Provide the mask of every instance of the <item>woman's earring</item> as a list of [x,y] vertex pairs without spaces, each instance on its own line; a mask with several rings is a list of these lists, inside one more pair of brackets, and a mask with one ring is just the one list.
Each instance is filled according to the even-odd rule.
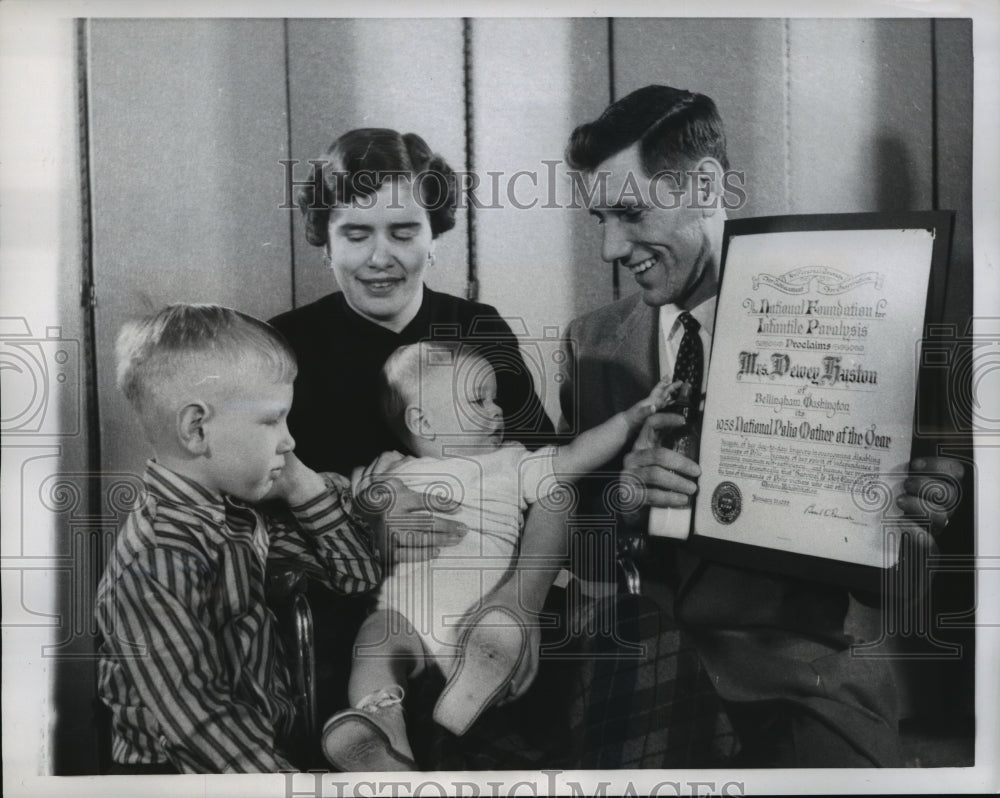
[[329,243],[327,243],[323,249],[323,253],[324,265],[328,268],[332,268],[332,260]]
[[427,259],[429,268],[435,264],[435,256],[433,252],[428,252]]

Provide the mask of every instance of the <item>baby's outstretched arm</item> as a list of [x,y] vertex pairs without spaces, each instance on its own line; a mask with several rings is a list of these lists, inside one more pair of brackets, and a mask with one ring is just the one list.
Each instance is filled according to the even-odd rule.
[[630,437],[638,430],[649,416],[660,410],[676,398],[684,382],[679,381],[671,382],[665,377],[653,389],[648,397],[624,411],[618,413],[603,423],[580,434],[571,443],[558,447],[555,463],[556,476],[562,481],[573,481],[583,474],[595,470],[613,458],[627,444]]

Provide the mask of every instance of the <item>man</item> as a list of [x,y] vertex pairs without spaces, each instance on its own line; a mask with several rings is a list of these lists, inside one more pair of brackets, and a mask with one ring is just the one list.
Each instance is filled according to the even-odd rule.
[[[564,416],[571,430],[589,429],[644,396],[660,377],[700,359],[699,404],[703,401],[719,277],[725,213],[723,201],[728,165],[724,132],[716,107],[708,97],[664,86],[647,86],[615,102],[596,120],[575,129],[567,153],[569,164],[589,176],[588,208],[603,228],[602,259],[630,272],[641,291],[574,321],[567,332],[570,368],[560,390]],[[743,749],[730,764],[750,767],[898,766],[903,764],[898,743],[894,684],[884,660],[852,657],[851,644],[876,637],[879,612],[838,587],[702,560],[677,541],[648,539],[643,580],[694,646],[736,729]],[[651,441],[655,434],[673,432],[683,421],[676,415],[653,416],[633,451],[605,469],[644,484],[647,507],[678,508],[689,506],[700,472],[697,462]],[[961,478],[962,468],[956,461],[928,458],[914,463],[900,507],[938,532],[947,524],[953,491],[942,483],[942,504],[930,507],[916,497],[936,472]],[[614,577],[599,556],[578,557],[571,567],[586,592]],[[613,476],[582,492],[577,517],[607,514],[609,487],[619,481]],[[528,529],[522,550],[536,557],[565,545],[565,533],[532,534]],[[619,541],[646,528],[647,513],[620,515],[617,531]],[[540,591],[538,574],[521,574],[520,602],[528,607]],[[516,680],[521,685],[535,666],[529,658]],[[601,551],[593,542],[576,550]]]
[[[595,194],[589,209],[603,226],[602,259],[629,270],[642,291],[575,321],[569,331],[577,368],[574,381],[564,386],[565,414],[582,429],[588,428],[663,374],[672,374],[689,327],[707,362],[713,328],[725,214],[727,158],[725,136],[715,105],[708,97],[663,86],[646,86],[615,103],[595,122],[576,128],[568,150],[569,165],[595,175],[607,174],[606,204]],[[883,660],[851,657],[850,646],[862,635],[876,635],[879,610],[864,606],[844,589],[702,560],[682,545],[654,545],[666,539],[650,539],[649,577],[671,585],[675,619],[691,633],[703,662],[726,704],[743,746],[739,763],[756,766],[901,766],[896,730],[895,687]],[[649,506],[686,507],[697,489],[698,465],[671,449],[655,446],[635,449],[624,458],[624,471],[646,485]],[[925,471],[945,470],[959,477],[962,468],[951,460],[923,464]],[[679,420],[662,414],[653,425],[662,431],[676,426]],[[919,501],[914,494],[900,500],[905,509],[919,515]],[[948,517],[937,508],[930,517],[933,527],[942,529]],[[676,176],[683,193],[662,191]],[[665,169],[673,173],[667,181],[650,180]],[[703,368],[700,391],[703,395],[708,369]]]

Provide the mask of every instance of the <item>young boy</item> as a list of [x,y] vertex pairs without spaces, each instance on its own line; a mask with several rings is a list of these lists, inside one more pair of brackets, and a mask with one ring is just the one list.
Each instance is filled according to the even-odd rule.
[[[270,326],[229,308],[176,304],[151,317],[125,326],[118,339],[118,384],[136,412],[155,453],[144,474],[145,491],[120,530],[98,590],[96,613],[103,639],[99,669],[99,694],[113,714],[112,773],[189,772],[272,772],[292,768],[280,750],[281,737],[289,732],[295,709],[272,615],[265,603],[265,572],[268,565],[291,566],[343,592],[367,591],[378,584],[381,570],[372,552],[369,529],[348,515],[349,484],[309,470],[295,457],[286,419],[292,400],[296,363],[286,343]],[[286,522],[267,517],[249,504],[266,497],[285,500],[291,511]]]
[[515,554],[526,506],[536,501],[566,502],[560,487],[607,462],[622,449],[648,416],[663,406],[683,383],[658,383],[649,398],[577,437],[571,444],[530,452],[521,444],[503,442],[503,415],[496,403],[496,376],[490,364],[467,344],[433,342],[400,347],[384,365],[383,410],[391,427],[416,456],[401,458],[382,471],[429,498],[459,502],[457,517],[470,531],[461,542],[431,561],[399,563],[383,584],[377,610],[365,620],[356,640],[348,694],[354,708],[335,714],[323,729],[323,749],[329,761],[341,770],[371,771],[415,769],[401,708],[406,684],[430,663],[437,663],[449,679],[434,711],[435,722],[461,735],[507,687],[519,659],[503,653],[522,650],[528,639],[516,619],[497,609],[477,617],[461,640],[457,626],[504,577]]

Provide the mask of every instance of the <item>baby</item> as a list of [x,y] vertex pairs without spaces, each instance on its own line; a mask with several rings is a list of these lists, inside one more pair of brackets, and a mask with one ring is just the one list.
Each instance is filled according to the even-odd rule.
[[414,770],[415,766],[400,705],[407,683],[435,662],[449,678],[434,711],[434,720],[456,734],[464,734],[481,713],[506,689],[520,658],[503,652],[524,650],[528,638],[515,617],[493,609],[475,620],[460,639],[459,624],[506,575],[513,561],[527,505],[548,499],[558,504],[560,487],[612,460],[649,416],[670,401],[680,384],[658,383],[648,398],[563,446],[530,452],[521,444],[503,442],[504,417],[497,403],[497,380],[491,364],[470,345],[453,342],[425,342],[399,348],[383,368],[383,410],[390,426],[416,456],[399,458],[384,470],[410,489],[425,493],[431,506],[437,500],[460,504],[456,517],[471,530],[461,542],[428,561],[399,563],[382,585],[377,610],[365,620],[356,640],[348,694],[354,708],[337,713],[323,727],[323,749],[330,762],[343,771]]

